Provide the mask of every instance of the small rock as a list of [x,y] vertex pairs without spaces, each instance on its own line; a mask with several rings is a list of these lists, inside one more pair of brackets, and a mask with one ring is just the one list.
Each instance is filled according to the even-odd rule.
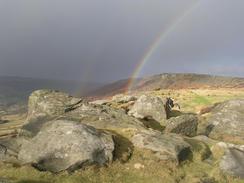
[[145,166],[139,163],[135,163],[137,164],[134,164],[134,168],[140,170],[140,169],[144,169],[145,167]]

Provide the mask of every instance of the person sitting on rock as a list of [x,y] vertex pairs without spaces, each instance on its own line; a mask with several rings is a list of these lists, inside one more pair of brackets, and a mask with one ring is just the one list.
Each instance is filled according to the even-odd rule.
[[168,120],[170,117],[170,112],[172,111],[172,107],[173,109],[176,105],[178,108],[179,109],[180,109],[180,105],[178,103],[174,103],[173,99],[172,99],[169,97],[167,97],[166,100],[165,108],[167,117]]

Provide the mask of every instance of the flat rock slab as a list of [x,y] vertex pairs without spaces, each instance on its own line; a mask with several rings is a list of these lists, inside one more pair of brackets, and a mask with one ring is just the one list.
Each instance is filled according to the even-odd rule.
[[146,149],[153,151],[158,158],[162,160],[171,161],[173,161],[178,163],[186,158],[190,152],[190,145],[186,142],[185,142],[183,138],[175,134],[163,134],[159,132],[153,131],[145,131],[137,133],[134,137],[133,135],[132,141],[135,147]]

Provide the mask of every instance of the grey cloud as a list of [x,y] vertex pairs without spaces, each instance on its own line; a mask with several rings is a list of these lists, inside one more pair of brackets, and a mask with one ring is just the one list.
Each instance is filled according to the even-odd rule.
[[[55,78],[88,81],[112,81],[130,76],[140,59],[156,36],[192,5],[196,0],[100,0],[35,0],[10,0],[0,2],[0,75],[13,75],[46,78]],[[151,74],[161,72],[208,72],[213,64],[221,66],[211,72],[218,74],[235,74],[235,67],[231,70],[225,71],[232,65],[242,65],[244,38],[243,34],[244,24],[242,20],[244,2],[240,0],[231,1],[227,0],[206,0],[200,2],[199,7],[183,20],[167,37],[154,53],[146,65],[141,74]],[[240,71],[239,75],[244,75]]]

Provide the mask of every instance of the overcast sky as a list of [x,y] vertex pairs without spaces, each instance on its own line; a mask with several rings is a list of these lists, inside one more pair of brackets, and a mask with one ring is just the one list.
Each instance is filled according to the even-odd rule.
[[168,72],[183,72],[206,73],[228,75],[244,76],[244,0],[200,0],[199,4],[193,9],[176,25],[174,23],[199,0],[0,0],[0,75],[9,75],[45,78],[105,82],[129,77],[140,60],[158,35],[174,24],[174,27],[161,42],[141,71],[141,75]]

